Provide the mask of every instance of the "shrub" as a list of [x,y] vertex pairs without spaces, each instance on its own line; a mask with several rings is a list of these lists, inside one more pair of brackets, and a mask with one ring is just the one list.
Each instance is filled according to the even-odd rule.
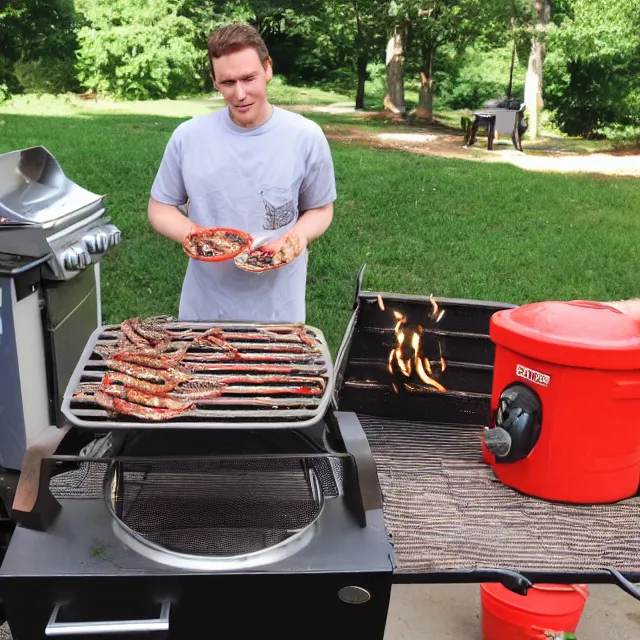
[[40,58],[30,60],[22,59],[15,63],[14,72],[21,89],[26,93],[47,94],[54,94],[78,90],[78,84],[73,66],[68,60],[47,59]]

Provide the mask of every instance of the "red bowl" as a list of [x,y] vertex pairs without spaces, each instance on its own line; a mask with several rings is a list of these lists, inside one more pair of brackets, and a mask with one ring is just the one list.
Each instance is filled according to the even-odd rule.
[[[253,244],[253,239],[251,235],[245,232],[234,229],[218,227],[212,228],[200,228],[188,234],[182,244],[184,252],[192,259],[209,262],[217,262],[229,260],[234,258]],[[190,251],[185,245],[189,238],[208,236],[212,236],[218,233],[231,233],[238,236],[244,240],[243,244],[239,246],[237,250],[230,251],[230,252],[208,257],[195,254]]]

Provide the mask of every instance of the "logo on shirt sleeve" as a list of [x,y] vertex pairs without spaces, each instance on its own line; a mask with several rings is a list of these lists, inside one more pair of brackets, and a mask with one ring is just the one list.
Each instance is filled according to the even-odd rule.
[[264,205],[265,211],[263,228],[267,230],[276,230],[291,223],[294,219],[296,215],[296,207],[294,201],[291,200],[282,205],[277,207],[273,205],[265,199],[263,190],[260,192]]

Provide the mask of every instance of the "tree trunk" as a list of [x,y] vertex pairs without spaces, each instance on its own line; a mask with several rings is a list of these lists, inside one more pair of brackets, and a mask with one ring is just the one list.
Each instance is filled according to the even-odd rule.
[[433,119],[433,88],[434,84],[433,67],[433,59],[435,51],[435,45],[432,43],[422,48],[423,66],[425,70],[420,72],[421,84],[419,91],[419,103],[417,108],[413,115],[417,118],[431,122]]
[[358,58],[357,62],[358,76],[358,82],[355,109],[364,109],[364,98],[366,74],[368,59],[366,55],[362,54]]
[[540,136],[541,126],[541,118],[543,107],[543,68],[545,52],[544,32],[549,19],[550,9],[549,0],[533,0],[533,5],[536,16],[535,30],[532,41],[525,83],[525,100],[528,122],[528,135],[532,140]]
[[514,34],[514,37],[512,47],[511,65],[510,66],[509,83],[507,89],[507,99],[511,101],[513,89],[513,78],[515,62],[516,52],[516,38]]
[[405,115],[403,72],[404,74],[404,47],[402,31],[399,25],[395,25],[394,33],[388,42],[386,53],[387,91],[384,101],[384,109],[393,113]]

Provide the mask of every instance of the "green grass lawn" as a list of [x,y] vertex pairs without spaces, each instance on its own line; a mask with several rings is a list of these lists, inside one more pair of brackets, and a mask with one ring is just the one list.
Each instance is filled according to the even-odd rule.
[[[583,298],[600,300],[640,295],[640,189],[636,179],[530,173],[507,164],[486,164],[361,147],[351,142],[332,143],[338,186],[335,221],[326,235],[311,246],[308,292],[308,322],[324,330],[333,349],[337,348],[351,311],[356,274],[363,263],[368,265],[364,283],[367,289],[521,303],[534,300]],[[145,203],[170,132],[187,117],[216,108],[211,102],[194,100],[181,103],[111,105],[106,111],[95,106],[80,107],[55,101],[29,107],[16,103],[0,109],[0,152],[41,144],[50,149],[72,180],[95,192],[107,195],[108,213],[123,232],[122,245],[103,260],[104,320],[110,322],[136,315],[175,313],[187,259],[179,246],[157,235],[147,223]],[[318,114],[323,125],[333,122],[328,114]]]

